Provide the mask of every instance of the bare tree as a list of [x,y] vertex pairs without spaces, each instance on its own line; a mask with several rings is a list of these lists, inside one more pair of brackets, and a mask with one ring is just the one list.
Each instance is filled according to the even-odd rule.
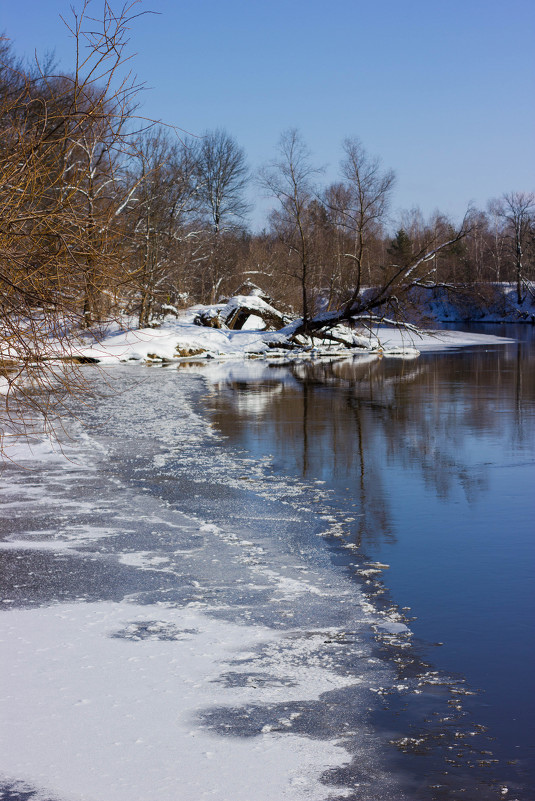
[[207,131],[198,139],[190,142],[192,157],[196,165],[197,190],[201,212],[210,232],[207,238],[207,251],[203,260],[202,269],[210,285],[211,302],[215,302],[222,283],[233,268],[231,250],[228,246],[233,234],[244,229],[246,216],[251,207],[244,197],[249,175],[244,152],[233,137],[221,128],[213,131]]
[[[426,242],[424,247],[409,259],[405,259],[400,263],[392,263],[385,269],[382,281],[364,292],[353,291],[350,297],[340,304],[338,308],[328,313],[323,313],[312,319],[299,321],[294,327],[293,335],[310,334],[331,328],[341,322],[350,322],[355,320],[401,322],[403,325],[403,319],[399,319],[403,311],[402,299],[407,297],[410,291],[416,287],[430,288],[437,285],[435,277],[437,255],[455,247],[472,230],[471,212],[468,212],[458,229],[448,229],[446,238],[441,241]],[[391,312],[391,317],[387,317],[387,312]]]
[[172,140],[167,130],[157,126],[139,138],[130,180],[135,189],[130,206],[129,227],[132,246],[130,281],[132,296],[128,305],[137,312],[140,328],[148,325],[154,315],[166,304],[174,304],[186,290],[186,283],[179,267],[182,263],[186,251],[191,258],[190,244],[201,242],[204,233],[199,218],[199,203],[197,190],[196,167],[190,149],[185,143]]
[[241,226],[250,207],[246,201],[244,195],[248,180],[248,170],[246,165],[245,154],[234,138],[221,128],[214,131],[207,131],[196,142],[192,143],[193,157],[195,161],[198,179],[198,192],[202,208],[210,222],[214,233],[218,234],[226,230]]
[[380,160],[376,157],[369,156],[358,139],[344,140],[343,147],[345,155],[341,163],[341,170],[344,181],[345,193],[337,193],[342,203],[333,209],[336,213],[340,224],[352,238],[352,249],[344,253],[344,257],[353,263],[353,288],[352,301],[356,300],[361,290],[363,277],[364,260],[368,239],[374,228],[382,223],[388,210],[391,195],[395,181],[395,176],[392,170],[383,170]]
[[491,209],[504,221],[512,248],[516,285],[517,301],[520,305],[523,300],[523,283],[525,276],[525,266],[524,253],[528,238],[533,229],[535,214],[535,193],[511,192],[503,195],[498,201],[491,202]]
[[259,180],[260,184],[270,195],[278,200],[280,207],[271,214],[271,223],[279,237],[296,259],[297,263],[297,272],[293,273],[300,285],[303,323],[307,324],[309,317],[309,293],[313,260],[309,209],[315,196],[312,183],[313,177],[321,171],[312,165],[310,153],[297,129],[290,129],[282,134],[278,147],[279,158],[273,161],[260,171]]
[[[61,375],[45,361],[51,340],[67,354],[66,339],[74,329],[95,318],[98,297],[119,280],[117,271],[123,263],[120,256],[122,213],[129,199],[120,178],[124,158],[130,153],[127,124],[137,86],[135,79],[123,71],[129,28],[137,2],[125,4],[117,14],[105,0],[102,20],[89,18],[87,0],[68,26],[75,40],[74,71],[70,74],[49,74],[39,63],[27,73],[8,56],[2,63],[0,83],[0,123],[2,130],[0,150],[0,359],[2,372],[4,413],[23,426],[28,405],[46,412],[49,401],[33,390],[57,385]],[[73,388],[76,376],[69,367],[64,369],[65,389]],[[14,393],[18,393],[16,407],[10,403]]]

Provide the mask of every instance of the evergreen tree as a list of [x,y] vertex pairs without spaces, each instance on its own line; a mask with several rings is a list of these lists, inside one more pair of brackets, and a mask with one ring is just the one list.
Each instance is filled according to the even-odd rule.
[[397,231],[395,238],[391,241],[390,245],[387,249],[387,252],[395,264],[405,267],[408,266],[413,258],[413,248],[412,241],[404,229],[402,228]]

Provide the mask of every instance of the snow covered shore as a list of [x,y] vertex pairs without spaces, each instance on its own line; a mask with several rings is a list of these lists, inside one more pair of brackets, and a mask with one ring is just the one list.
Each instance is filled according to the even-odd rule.
[[[22,351],[8,341],[0,344],[0,364],[14,372],[17,365],[23,365],[23,372],[14,382],[23,384],[26,374],[31,375],[31,353],[42,364],[57,361],[91,362],[112,365],[124,362],[167,363],[188,360],[258,358],[283,361],[326,357],[331,358],[368,355],[416,358],[421,350],[493,344],[507,341],[500,338],[451,331],[423,330],[413,325],[386,325],[364,320],[352,327],[342,323],[318,332],[312,337],[294,335],[300,320],[293,320],[281,313],[260,296],[253,294],[246,296],[235,296],[227,302],[210,306],[195,306],[182,311],[169,307],[166,315],[157,326],[139,329],[132,318],[120,318],[91,331],[65,332],[59,339],[43,330],[38,342],[26,343]],[[433,309],[438,319],[449,319],[451,309],[445,307],[443,299],[438,299]],[[0,375],[0,393],[10,385],[6,376]]]
[[266,332],[262,330],[223,330],[199,326],[192,323],[196,310],[188,310],[177,319],[167,318],[159,328],[135,329],[123,331],[116,329],[91,343],[73,346],[72,355],[85,360],[93,360],[108,365],[124,362],[149,362],[182,360],[263,358],[278,359],[369,355],[371,351],[377,355],[404,355],[408,357],[418,356],[418,351],[477,345],[488,345],[508,342],[503,338],[474,333],[435,330],[420,332],[389,326],[377,326],[372,331],[364,329],[357,333],[358,346],[349,349],[337,343],[315,340],[314,346],[300,351],[290,352],[276,346],[286,338],[283,331]]
[[476,285],[465,291],[452,292],[445,288],[437,287],[417,287],[410,291],[410,299],[413,306],[428,319],[456,323],[462,322],[497,323],[535,323],[535,282],[525,282],[523,286],[523,299],[519,304],[516,284],[500,282]]

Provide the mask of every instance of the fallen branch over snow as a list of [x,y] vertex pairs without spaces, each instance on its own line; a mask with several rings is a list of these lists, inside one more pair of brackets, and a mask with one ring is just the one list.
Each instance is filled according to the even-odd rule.
[[328,319],[326,323],[313,332],[302,331],[302,319],[292,320],[257,295],[245,296],[239,295],[231,298],[223,308],[209,308],[199,312],[194,321],[197,325],[224,330],[243,330],[252,318],[261,321],[266,332],[276,331],[280,335],[275,342],[272,338],[266,338],[266,343],[270,348],[279,347],[289,350],[298,348],[310,349],[321,343],[332,342],[349,349],[358,348],[370,349],[369,340],[359,336],[352,330],[349,324],[331,324]]

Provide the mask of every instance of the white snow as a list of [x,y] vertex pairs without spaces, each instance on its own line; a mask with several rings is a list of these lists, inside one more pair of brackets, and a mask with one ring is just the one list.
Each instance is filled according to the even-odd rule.
[[[381,326],[374,328],[372,333],[364,329],[358,332],[339,326],[332,330],[344,341],[360,346],[349,350],[336,343],[314,339],[314,348],[290,353],[277,347],[278,343],[283,342],[290,328],[272,332],[264,332],[264,324],[259,316],[251,314],[242,330],[218,329],[195,325],[193,321],[197,312],[211,307],[193,307],[177,317],[167,317],[159,328],[121,330],[118,326],[113,326],[110,331],[91,343],[70,343],[72,356],[94,359],[103,364],[111,365],[128,361],[184,361],[212,359],[275,358],[290,359],[323,356],[358,356],[369,359],[371,353],[363,348],[379,349],[381,355],[400,356],[413,359],[419,351],[449,347],[492,344],[509,341],[499,337],[451,331],[429,331],[418,333],[406,329]],[[259,298],[247,297],[248,305],[260,308],[271,308]],[[57,354],[65,353],[64,346],[57,346]],[[55,347],[51,344],[48,354],[53,355]],[[224,307],[213,307],[217,311]]]
[[398,348],[413,349],[420,351],[440,350],[445,348],[493,345],[498,344],[506,344],[514,341],[509,339],[492,335],[450,330],[432,330],[417,333],[406,329],[383,326],[376,327],[370,336],[371,340],[386,350],[394,350]]
[[257,315],[251,314],[242,326],[242,330],[264,330],[266,326],[262,318]]
[[[268,334],[255,330],[228,331],[208,328],[180,322],[168,322],[159,329],[144,329],[113,334],[91,347],[76,348],[75,355],[94,358],[103,363],[110,364],[126,361],[147,360],[154,358],[166,360],[206,358],[208,356],[215,359],[244,358],[251,355],[288,357],[287,353],[272,349],[266,343],[267,337],[275,343],[281,335],[276,332]],[[419,355],[417,351],[454,347],[503,343],[509,341],[499,337],[455,331],[433,331],[417,334],[401,329],[380,327],[366,337],[371,347],[380,348],[384,351],[393,351],[392,355],[404,355],[409,358]],[[303,354],[308,357],[316,355],[361,355],[365,358],[371,356],[367,351],[349,350],[330,344]]]
[[[211,798],[215,801],[323,801],[334,791],[339,798],[351,792],[348,787],[328,788],[319,780],[324,771],[345,765],[351,758],[340,740],[301,735],[292,728],[300,712],[284,710],[288,703],[306,707],[328,691],[361,685],[361,679],[340,673],[325,650],[325,641],[340,635],[340,629],[270,628],[251,621],[232,622],[217,616],[200,583],[192,580],[196,598],[180,608],[163,602],[141,603],[132,595],[119,602],[77,600],[26,609],[13,608],[15,601],[7,596],[0,617],[0,720],[9,722],[0,730],[0,787],[11,782],[18,790],[36,792],[31,798],[64,801],[198,801]],[[5,555],[23,559],[44,556],[103,559],[107,556],[89,545],[129,531],[130,496],[110,477],[109,497],[103,498],[102,508],[76,493],[95,472],[95,460],[108,457],[96,440],[80,431],[78,440],[66,443],[63,454],[44,446],[17,444],[16,468],[6,473],[2,493],[15,525],[0,547]],[[224,546],[233,548],[232,563],[240,564],[254,582],[243,589],[267,586],[273,594],[273,604],[292,619],[286,607],[319,600],[336,605],[348,587],[335,587],[312,571],[288,575],[272,566],[257,542],[213,523],[190,519],[191,527],[213,542],[211,553],[219,556]],[[229,718],[223,714],[220,727],[209,725],[216,711],[237,709],[242,716],[255,707],[278,707],[267,723],[245,736],[223,730]],[[137,570],[176,572],[169,562],[178,552],[139,550],[116,553],[119,563]],[[21,509],[29,503],[47,522],[52,509],[66,522],[59,528],[21,529],[16,523]],[[148,530],[184,526],[184,516],[144,505]],[[182,413],[175,437],[198,439],[197,427],[203,422],[189,413],[177,386]],[[364,759],[375,766],[376,758],[369,732],[364,724],[360,733]],[[112,499],[115,531],[97,519]],[[235,685],[224,680],[228,673],[245,677]],[[359,608],[357,596],[344,596],[352,610]],[[254,674],[269,675],[271,681],[255,683]],[[94,518],[86,524],[77,523],[76,514]],[[373,619],[373,613],[362,605],[362,617]],[[140,519],[137,506],[130,513]]]
[[[221,317],[228,320],[232,312],[242,307],[244,307],[251,311],[266,312],[273,314],[278,317],[282,315],[279,311],[264,300],[257,294],[249,295],[235,295],[222,307],[220,306],[214,307],[220,310]],[[260,320],[261,324],[260,328],[264,328],[264,322],[260,316],[254,315],[255,318]]]
[[[4,777],[20,777],[43,792],[77,801],[145,801],[151,797],[163,801],[197,801],[207,797],[222,801],[281,801],[285,799],[324,800],[326,790],[317,780],[322,771],[344,759],[344,753],[334,744],[291,735],[291,745],[283,731],[264,731],[256,737],[220,737],[199,725],[199,715],[212,705],[276,701],[315,696],[340,684],[340,678],[305,667],[296,686],[223,687],[216,680],[229,662],[254,655],[256,647],[277,637],[270,629],[246,627],[210,619],[196,610],[105,603],[57,605],[36,610],[5,612],[1,618],[2,674],[0,716],[10,724],[3,727],[0,742]],[[156,621],[154,638],[139,640],[116,636],[151,618]],[[274,659],[269,669],[284,677],[294,655],[290,649],[285,659]],[[176,639],[158,639],[158,629],[178,631]],[[282,719],[276,729],[285,729]]]

